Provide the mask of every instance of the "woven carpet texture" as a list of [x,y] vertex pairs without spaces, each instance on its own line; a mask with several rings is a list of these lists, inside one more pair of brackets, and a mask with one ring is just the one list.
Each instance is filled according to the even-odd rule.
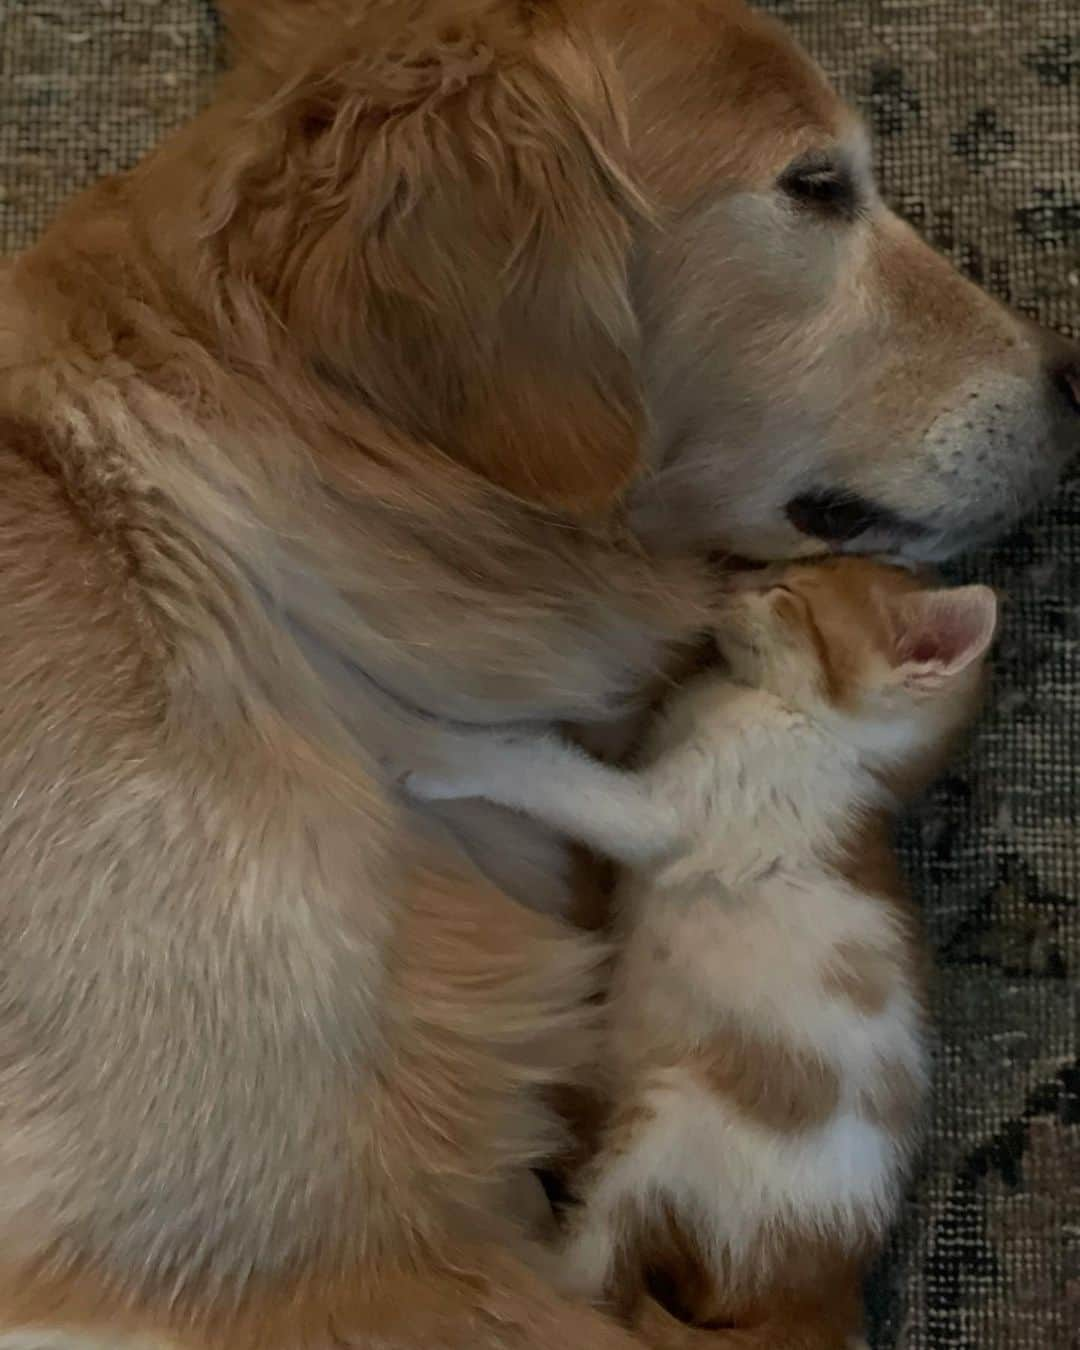
[[[938,961],[936,1098],[928,1144],[896,1238],[869,1291],[875,1350],[1075,1350],[1080,1341],[1080,482],[1075,475],[1054,502],[992,552],[966,561],[955,575],[989,581],[1006,594],[1006,617],[990,707],[970,754],[949,774],[907,830],[907,866],[931,932]],[[876,138],[880,180],[887,198],[967,273],[1032,317],[1080,338],[1080,0],[772,0],[764,6],[786,20],[862,110]],[[0,251],[28,244],[74,188],[129,164],[204,100],[215,72],[218,32],[207,0],[0,0]]]

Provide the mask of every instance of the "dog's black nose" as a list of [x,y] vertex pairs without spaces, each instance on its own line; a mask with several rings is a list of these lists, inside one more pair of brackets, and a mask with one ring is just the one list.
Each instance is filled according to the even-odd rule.
[[789,502],[786,511],[789,521],[802,533],[832,544],[841,544],[850,542],[871,529],[887,529],[896,533],[910,533],[911,529],[892,512],[848,490],[818,490],[798,495]]
[[1055,384],[1064,396],[1073,411],[1080,413],[1080,356],[1078,359],[1061,367],[1054,373],[1053,378]]
[[1056,397],[1063,398],[1070,411],[1080,413],[1080,343],[1064,336],[1056,331],[1044,329],[1032,324],[1028,330],[1034,335],[1040,349],[1044,368],[1048,375]]

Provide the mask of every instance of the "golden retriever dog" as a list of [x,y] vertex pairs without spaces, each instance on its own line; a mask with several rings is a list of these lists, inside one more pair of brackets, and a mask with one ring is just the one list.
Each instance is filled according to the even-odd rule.
[[610,723],[625,715],[708,609],[710,549],[766,558],[848,548],[932,560],[991,535],[1050,485],[1079,429],[1077,350],[1006,313],[923,245],[876,197],[864,131],[782,30],[731,0],[232,0],[240,59],[211,108],[135,169],[82,195],[32,249],[0,269],[0,883],[3,978],[0,1006],[0,1350],[630,1349],[640,1345],[840,1346],[857,1324],[855,1290],[800,1286],[742,1331],[683,1329],[657,1311],[628,1329],[554,1288],[528,1182],[561,1142],[547,1089],[587,1073],[598,950],[559,917],[516,902],[496,880],[558,889],[563,856],[488,813],[439,821],[396,797],[391,774],[437,720]]

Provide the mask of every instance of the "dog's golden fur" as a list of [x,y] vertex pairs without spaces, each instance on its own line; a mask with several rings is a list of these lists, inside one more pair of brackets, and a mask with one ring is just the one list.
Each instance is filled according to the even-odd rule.
[[[463,856],[461,842],[500,876],[498,818],[456,832],[396,801],[380,767],[422,739],[428,718],[613,720],[699,624],[708,591],[698,557],[707,542],[775,555],[812,546],[783,517],[781,498],[846,465],[837,365],[861,332],[860,366],[877,361],[871,420],[885,448],[856,484],[898,509],[928,501],[930,533],[946,534],[935,475],[911,472],[926,432],[992,366],[1013,381],[1009,415],[1039,443],[1007,473],[1010,500],[1029,496],[1058,452],[1059,418],[1042,389],[1049,348],[923,249],[866,192],[873,232],[848,245],[787,211],[785,229],[802,261],[786,281],[746,253],[735,214],[706,228],[734,181],[751,196],[794,155],[855,126],[805,57],[733,0],[624,7],[613,0],[232,1],[241,59],[212,108],[129,174],[96,187],[67,209],[37,247],[0,269],[0,661],[2,1034],[0,1347],[181,1346],[205,1350],[629,1347],[641,1341],[546,1286],[541,1252],[512,1199],[560,1139],[544,1095],[586,1065],[598,952],[559,921],[513,903]],[[784,465],[741,418],[783,378],[813,405]],[[999,520],[998,500],[965,489],[973,464],[961,434],[948,439],[956,543]],[[730,287],[708,261],[743,253]],[[728,365],[742,393],[713,404]],[[834,260],[861,258],[857,286]]]

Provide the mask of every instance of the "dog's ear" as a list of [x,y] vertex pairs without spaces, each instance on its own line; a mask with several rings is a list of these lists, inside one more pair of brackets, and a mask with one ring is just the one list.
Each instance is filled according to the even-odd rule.
[[585,35],[569,32],[553,3],[490,2],[443,6],[467,16],[451,24],[392,17],[387,6],[346,32],[332,56],[275,97],[266,115],[278,129],[282,182],[250,182],[240,195],[263,204],[252,242],[282,320],[323,375],[348,389],[400,433],[454,459],[524,499],[585,516],[611,504],[637,467],[642,429],[634,316],[627,289],[628,258],[640,202],[624,169],[621,127],[603,58]]
[[217,0],[216,7],[223,23],[230,55],[234,62],[251,61],[273,70],[286,71],[295,59],[297,47],[307,45],[320,26],[340,28],[348,15],[351,0]]

